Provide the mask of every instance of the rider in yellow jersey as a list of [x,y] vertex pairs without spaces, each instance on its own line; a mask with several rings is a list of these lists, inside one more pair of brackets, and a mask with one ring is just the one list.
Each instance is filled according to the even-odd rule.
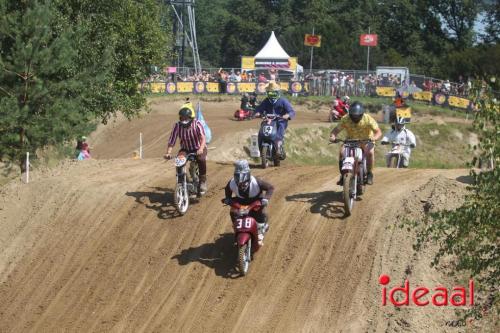
[[[343,117],[337,127],[332,130],[330,137],[330,141],[334,142],[338,134],[345,129],[347,133],[346,140],[367,140],[376,141],[383,135],[376,121],[369,115],[365,114],[363,105],[359,102],[355,102],[350,106],[349,114]],[[367,165],[367,183],[371,185],[373,182],[373,176],[372,171],[375,159],[374,152],[374,146],[373,142],[361,144],[362,148],[366,157]],[[339,169],[341,172],[343,156],[343,147],[341,147],[339,154]],[[339,181],[337,184],[342,185],[342,174]]]

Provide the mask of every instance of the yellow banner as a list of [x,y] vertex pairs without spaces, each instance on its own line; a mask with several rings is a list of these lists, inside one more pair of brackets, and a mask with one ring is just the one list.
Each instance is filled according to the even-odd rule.
[[150,88],[152,93],[164,93],[165,91],[165,83],[163,82],[154,82],[150,83]]
[[278,84],[280,85],[280,89],[286,91],[290,90],[289,89],[289,83],[287,82],[279,82]]
[[396,111],[396,116],[399,117],[404,118],[406,119],[411,118],[411,108],[409,107],[405,107],[407,108],[397,108]]
[[296,70],[297,66],[297,57],[290,57],[289,60],[289,69],[292,70]]
[[448,98],[448,102],[449,106],[458,108],[467,109],[470,103],[471,102],[467,99],[454,96],[449,96]]
[[193,92],[193,88],[194,88],[193,82],[177,82],[177,91],[178,93]]
[[254,92],[256,89],[256,85],[255,83],[241,82],[239,83],[237,83],[238,91],[243,93],[244,92]]
[[432,92],[428,91],[423,91],[421,92],[416,92],[412,93],[412,95],[413,99],[417,100],[428,101],[428,102],[432,101],[432,96],[433,96]]
[[376,92],[378,96],[392,97],[395,96],[395,89],[392,87],[376,87]]
[[255,59],[254,57],[246,56],[242,56],[241,61],[241,68],[244,69],[255,69]]
[[215,82],[207,82],[206,85],[206,91],[210,93],[218,93],[219,91],[219,83]]

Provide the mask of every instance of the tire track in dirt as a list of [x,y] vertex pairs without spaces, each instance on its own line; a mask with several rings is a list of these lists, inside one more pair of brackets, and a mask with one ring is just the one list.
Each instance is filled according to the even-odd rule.
[[[30,223],[10,233],[12,241],[3,242],[2,253],[7,253],[27,237],[32,243],[14,263],[1,267],[3,281],[0,285],[0,322],[5,330],[14,332],[68,330],[89,331],[247,331],[249,327],[258,331],[326,331],[367,329],[364,314],[371,312],[379,293],[371,290],[371,280],[378,277],[377,269],[372,269],[385,225],[383,215],[392,208],[386,202],[397,202],[409,189],[422,184],[432,176],[447,171],[401,170],[397,183],[392,170],[376,170],[376,185],[369,187],[362,201],[356,203],[353,216],[342,219],[341,188],[335,185],[337,175],[334,167],[298,167],[285,165],[279,169],[254,170],[255,174],[273,182],[277,189],[270,206],[270,231],[261,250],[257,255],[246,278],[232,278],[235,254],[227,207],[220,204],[225,184],[232,174],[232,166],[210,163],[209,193],[182,217],[176,217],[170,202],[175,178],[173,165],[157,160],[138,161],[124,160],[94,161],[66,166],[63,176],[48,176],[29,185],[32,192],[45,195],[32,202],[30,197],[7,207],[0,214],[9,213],[8,222],[15,216]],[[38,215],[23,207],[37,207]],[[13,192],[26,189],[14,187]]]

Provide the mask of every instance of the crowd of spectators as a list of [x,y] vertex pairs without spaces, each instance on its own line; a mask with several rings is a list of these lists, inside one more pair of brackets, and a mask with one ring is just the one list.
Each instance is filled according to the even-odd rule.
[[[471,86],[471,81],[460,76],[458,82],[451,82],[447,80],[440,80],[416,76],[416,80],[412,77],[409,85],[398,75],[389,73],[380,75],[368,72],[322,70],[308,73],[305,77],[289,74],[284,80],[289,81],[299,81],[306,80],[309,84],[309,94],[321,96],[342,96],[346,95],[361,96],[369,96],[376,95],[376,86],[391,87],[411,92],[418,91],[429,91],[458,96],[467,96]],[[221,69],[215,70],[203,70],[198,74],[189,69],[181,72],[173,73],[160,72],[151,76],[146,82],[193,82],[197,81],[210,82],[218,82],[223,90],[228,82],[266,82],[283,80],[282,74],[275,69],[251,71],[236,69]]]

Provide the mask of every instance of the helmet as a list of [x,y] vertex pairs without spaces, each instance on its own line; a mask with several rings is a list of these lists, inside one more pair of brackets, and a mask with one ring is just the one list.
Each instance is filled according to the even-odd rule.
[[87,137],[85,136],[81,136],[81,141],[86,141]]
[[190,125],[191,121],[195,118],[195,112],[193,106],[190,102],[188,102],[183,105],[179,111],[179,119],[181,123],[181,125],[186,127]]
[[235,168],[234,175],[234,180],[237,185],[239,190],[242,191],[246,191],[248,188],[250,184],[251,174],[249,164],[247,160],[239,160],[234,163]]
[[348,102],[350,99],[350,97],[346,95],[347,96],[344,96],[343,100],[344,102]]
[[397,116],[394,122],[395,128],[399,131],[405,128],[406,120],[402,117]]
[[364,114],[364,108],[362,103],[355,101],[357,102],[352,103],[352,104],[349,110],[349,116],[351,120],[355,123],[357,123],[360,121]]
[[280,86],[274,81],[270,81],[266,88],[267,96],[267,97],[273,105],[279,98],[280,96]]

